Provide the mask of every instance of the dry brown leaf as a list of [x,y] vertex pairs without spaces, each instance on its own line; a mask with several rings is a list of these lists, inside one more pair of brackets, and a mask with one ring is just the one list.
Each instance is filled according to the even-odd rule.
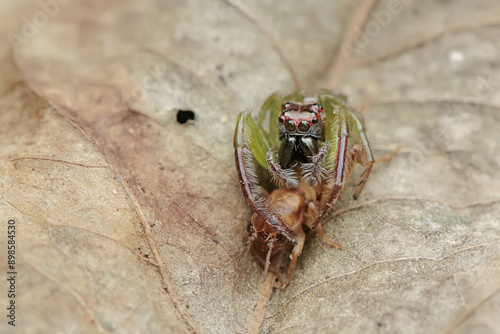
[[[325,76],[337,53],[346,52],[341,42],[359,2],[316,0],[296,3],[220,1],[130,1],[42,2],[60,5],[54,6],[3,0],[1,13],[7,13],[0,30],[12,43],[1,45],[2,64],[0,130],[0,212],[3,226],[12,217],[18,223],[18,310],[16,328],[0,323],[1,333],[245,333],[249,329],[262,288],[261,269],[246,251],[246,225],[251,215],[241,196],[233,161],[232,136],[238,111],[257,108],[273,91],[289,92],[295,88],[293,78],[282,58],[288,59],[302,85],[312,92],[329,80]],[[403,146],[402,151],[389,163],[377,163],[364,193],[356,203],[346,196],[325,223],[326,233],[346,247],[345,252],[330,248],[312,234],[306,244],[291,285],[285,291],[275,290],[264,313],[261,333],[379,333],[499,332],[500,292],[500,76],[500,28],[493,22],[500,14],[500,6],[496,1],[401,1],[401,13],[386,16],[394,1],[378,1],[365,27],[373,29],[365,44],[355,44],[339,85],[357,104],[374,99],[366,116],[369,137],[378,156]],[[175,121],[178,109],[195,110],[197,119],[181,125]],[[7,272],[5,251],[0,252],[2,272]],[[467,16],[467,29],[447,29],[461,24]],[[7,285],[0,285],[4,303]],[[437,31],[449,31],[435,38]],[[0,249],[6,249],[4,236]]]

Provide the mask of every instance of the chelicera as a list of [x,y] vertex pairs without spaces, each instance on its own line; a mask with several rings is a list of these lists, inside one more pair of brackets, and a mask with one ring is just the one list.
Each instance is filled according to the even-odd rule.
[[[283,98],[276,94],[270,96],[255,119],[247,112],[241,113],[238,118],[234,139],[235,157],[241,188],[247,203],[254,212],[248,226],[249,238],[249,245],[256,257],[265,268],[265,275],[270,270],[280,277],[282,260],[289,250],[288,245],[292,248],[285,286],[290,283],[298,258],[302,251],[307,230],[315,229],[320,237],[333,247],[343,247],[325,237],[321,222],[343,193],[348,183],[355,164],[359,162],[365,169],[353,196],[356,200],[365,184],[374,163],[374,159],[365,133],[362,115],[348,105],[345,96],[334,93],[328,90],[323,90],[315,97],[305,98],[300,91]],[[268,129],[263,128],[265,124],[269,124]]]

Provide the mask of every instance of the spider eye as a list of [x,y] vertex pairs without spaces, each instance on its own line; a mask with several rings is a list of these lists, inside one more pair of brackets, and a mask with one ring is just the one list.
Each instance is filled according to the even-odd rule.
[[298,126],[299,131],[303,132],[307,132],[310,128],[310,124],[306,121],[301,121]]
[[318,118],[313,118],[312,121],[313,124],[317,124],[318,122]]
[[285,124],[285,129],[290,132],[295,130],[295,125],[293,121],[292,120],[288,120]]
[[286,109],[290,106],[290,103],[288,102],[284,102],[281,107],[281,109],[282,111]]
[[278,119],[279,124],[280,123],[284,123],[284,121],[283,117],[280,116]]

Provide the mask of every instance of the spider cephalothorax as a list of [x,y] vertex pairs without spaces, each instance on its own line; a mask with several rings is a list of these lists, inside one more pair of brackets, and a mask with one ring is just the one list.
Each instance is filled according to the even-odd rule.
[[322,138],[324,130],[323,125],[323,121],[324,111],[322,106],[316,103],[308,104],[302,104],[294,102],[284,102],[281,107],[281,112],[278,118],[279,139],[281,140],[287,136],[312,137],[316,139]]
[[[316,229],[319,235],[332,246],[340,247],[340,245],[326,238],[322,230],[321,221],[337,201],[345,190],[355,164],[359,163],[366,168],[353,196],[356,199],[362,190],[372,168],[374,161],[364,130],[362,115],[347,105],[345,96],[336,94],[328,90],[323,90],[315,97],[305,99],[300,91],[283,98],[275,94],[268,98],[257,117],[257,123],[249,113],[245,112],[239,115],[234,138],[235,159],[241,186],[246,202],[254,212],[249,225],[249,243],[255,255],[265,267],[265,272],[271,270],[280,276],[280,264],[287,245],[293,244],[286,284],[290,282],[298,257],[301,253],[305,238],[305,230]],[[262,126],[266,123],[271,125],[267,131]]]
[[278,118],[278,124],[279,138],[281,141],[278,157],[279,165],[282,169],[286,169],[300,162],[305,163],[311,163],[313,158],[319,151],[318,140],[322,139],[324,135],[324,128],[323,119],[324,111],[322,106],[316,103],[308,104],[304,104],[293,102],[284,102],[281,107],[281,112]]

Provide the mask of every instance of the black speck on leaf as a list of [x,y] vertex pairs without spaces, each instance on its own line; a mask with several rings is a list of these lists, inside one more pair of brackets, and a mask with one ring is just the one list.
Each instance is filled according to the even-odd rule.
[[185,124],[188,120],[195,120],[195,114],[193,111],[189,110],[179,110],[177,113],[177,122],[181,124]]

